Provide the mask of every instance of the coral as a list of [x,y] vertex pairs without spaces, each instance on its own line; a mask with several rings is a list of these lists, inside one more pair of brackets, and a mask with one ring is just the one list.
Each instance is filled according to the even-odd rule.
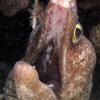
[[78,7],[84,9],[95,8],[93,7],[97,8],[100,8],[100,1],[98,0],[77,0],[78,4]]

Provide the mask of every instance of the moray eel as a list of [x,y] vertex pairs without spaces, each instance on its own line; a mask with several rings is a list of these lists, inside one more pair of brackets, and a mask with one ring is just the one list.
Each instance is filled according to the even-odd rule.
[[[25,56],[22,60],[22,61],[17,62],[12,70],[8,76],[8,78],[5,84],[5,89],[4,87],[5,95],[5,99],[8,100],[88,100],[92,85],[92,75],[94,68],[96,60],[96,57],[94,49],[92,45],[88,40],[87,38],[83,36],[83,30],[78,20],[76,2],[76,0],[50,0],[47,5],[43,13],[40,13],[41,12],[42,8],[39,5],[37,11],[39,11],[39,17],[37,17],[37,13],[32,17],[34,20],[33,27],[33,31],[31,34],[27,48]],[[38,20],[40,20],[38,25],[37,22]]]

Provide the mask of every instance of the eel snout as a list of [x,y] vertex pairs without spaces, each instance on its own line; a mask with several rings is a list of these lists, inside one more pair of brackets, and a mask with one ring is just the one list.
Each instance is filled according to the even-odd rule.
[[[23,85],[24,84],[25,85],[30,84],[34,79],[34,84],[36,81],[37,79],[38,81],[38,74],[36,70],[33,68],[35,67],[33,67],[27,63],[23,61],[20,61],[16,63],[14,67],[13,73],[14,75],[14,79],[16,80],[16,84]],[[19,75],[20,75],[20,76],[19,77]]]
[[[45,84],[40,81],[39,78],[38,74],[35,68],[36,67],[34,67],[27,63],[23,61],[20,61],[16,63],[12,71],[12,75],[11,75],[13,78],[12,77],[13,81],[13,85],[11,83],[11,86],[13,86],[15,85],[16,88],[14,90],[16,93],[15,98],[12,100],[17,100],[15,99],[18,98],[18,100],[57,100],[56,96],[55,95],[51,89],[52,88],[48,87],[49,86]],[[13,87],[10,89],[10,87],[8,86],[9,89],[6,89],[7,90],[9,90],[10,92],[8,93],[9,97],[6,96],[6,100],[11,100],[10,98],[13,96],[13,92],[14,91],[10,91],[11,89],[15,88]],[[9,81],[9,77],[8,80],[6,81]],[[7,91],[6,90],[6,94],[7,94]],[[6,87],[7,88],[7,85]],[[12,96],[11,95],[12,94]]]

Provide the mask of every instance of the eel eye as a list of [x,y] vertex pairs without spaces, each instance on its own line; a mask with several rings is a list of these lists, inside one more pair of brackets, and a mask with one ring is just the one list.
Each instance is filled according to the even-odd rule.
[[80,23],[76,24],[76,26],[74,30],[74,32],[72,36],[72,41],[73,43],[77,43],[80,39],[80,38],[83,34],[83,29]]

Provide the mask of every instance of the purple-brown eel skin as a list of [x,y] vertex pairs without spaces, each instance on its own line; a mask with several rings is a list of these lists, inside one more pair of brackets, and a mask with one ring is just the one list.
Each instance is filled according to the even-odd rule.
[[[33,26],[33,31],[31,34],[27,48],[25,56],[21,61],[17,62],[12,70],[8,76],[8,78],[5,84],[5,99],[8,100],[89,100],[89,96],[91,91],[92,83],[92,75],[94,68],[96,60],[96,57],[94,49],[92,45],[88,40],[88,39],[83,36],[81,26],[78,21],[76,2],[76,0],[50,0],[44,11],[41,6],[37,11],[40,11],[38,15],[33,12],[33,23],[32,28]],[[41,11],[42,10],[45,12],[41,13]],[[38,23],[37,25],[37,21],[39,21]]]

